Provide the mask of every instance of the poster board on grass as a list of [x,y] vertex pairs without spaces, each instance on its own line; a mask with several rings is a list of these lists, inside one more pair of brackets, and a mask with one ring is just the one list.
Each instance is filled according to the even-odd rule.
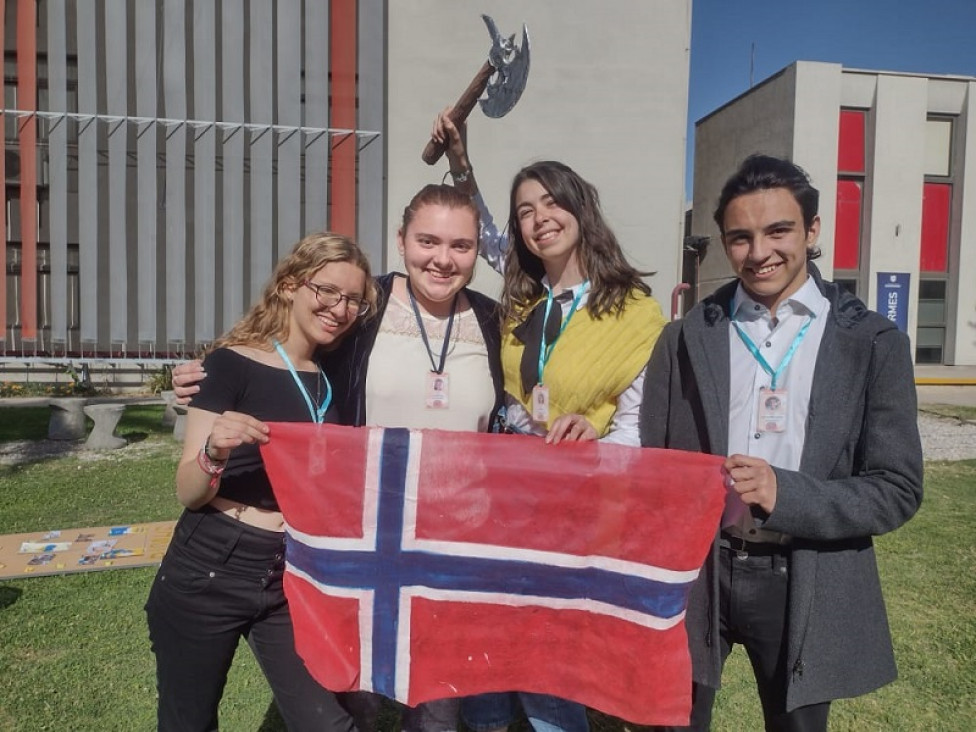
[[50,530],[18,534],[0,535],[0,579],[8,579],[156,565],[160,563],[172,536],[176,521],[155,522],[87,528]]

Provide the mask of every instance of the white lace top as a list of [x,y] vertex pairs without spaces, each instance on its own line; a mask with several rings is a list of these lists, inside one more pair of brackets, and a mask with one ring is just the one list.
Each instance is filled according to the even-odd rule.
[[[369,358],[366,386],[366,424],[376,426],[478,431],[486,431],[495,399],[486,346],[475,313],[470,309],[455,316],[444,369],[447,376],[448,408],[431,409],[426,406],[431,361],[424,343],[412,307],[391,295]],[[421,313],[435,362],[439,361],[447,320]]]

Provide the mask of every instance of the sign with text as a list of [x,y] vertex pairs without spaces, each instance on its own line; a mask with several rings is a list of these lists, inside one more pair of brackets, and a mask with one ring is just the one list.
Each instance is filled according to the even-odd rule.
[[907,332],[908,322],[910,273],[877,272],[878,289],[876,310],[896,324],[901,331]]

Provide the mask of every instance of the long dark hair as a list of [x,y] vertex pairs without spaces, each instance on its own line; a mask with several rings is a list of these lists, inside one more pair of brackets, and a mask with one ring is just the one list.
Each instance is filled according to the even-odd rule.
[[605,314],[621,312],[631,292],[636,289],[648,295],[652,290],[640,277],[650,273],[641,273],[628,263],[616,237],[604,218],[596,188],[565,164],[555,161],[541,161],[521,169],[512,182],[508,228],[510,244],[505,263],[502,308],[505,319],[521,319],[544,291],[541,281],[545,271],[542,260],[529,250],[521,234],[516,207],[516,196],[519,186],[527,180],[534,180],[544,187],[558,205],[576,218],[579,224],[580,240],[577,245],[577,257],[584,276],[592,283],[586,307],[596,319]]

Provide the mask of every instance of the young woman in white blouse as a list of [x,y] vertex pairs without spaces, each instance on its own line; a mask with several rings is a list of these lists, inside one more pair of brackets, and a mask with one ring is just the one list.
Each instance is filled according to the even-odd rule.
[[[478,256],[479,212],[469,196],[450,185],[429,185],[420,190],[405,208],[397,240],[406,273],[393,272],[374,279],[379,293],[376,316],[352,329],[321,363],[331,383],[340,424],[473,431],[490,430],[503,398],[500,352],[500,316],[497,302],[468,288]],[[403,709],[402,730],[414,732],[440,732],[457,727],[459,699],[445,699]],[[204,375],[198,360],[177,366],[172,376],[177,397],[185,399],[198,391],[196,384]],[[345,698],[356,711],[360,728],[371,728],[378,697],[372,704]]]

